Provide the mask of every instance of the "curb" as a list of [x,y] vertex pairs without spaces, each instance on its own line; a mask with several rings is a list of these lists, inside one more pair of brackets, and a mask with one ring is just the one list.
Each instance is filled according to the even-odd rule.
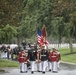
[[76,64],[74,63],[67,62],[61,61],[60,60],[60,64],[64,64],[69,65],[76,66]]

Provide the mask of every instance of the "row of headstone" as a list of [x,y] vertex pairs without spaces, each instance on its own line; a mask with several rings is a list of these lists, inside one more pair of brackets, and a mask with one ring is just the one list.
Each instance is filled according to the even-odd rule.
[[[67,43],[63,44],[49,44],[48,46],[49,50],[51,48],[69,48],[69,44]],[[75,46],[76,48],[76,44],[72,44],[74,48]]]

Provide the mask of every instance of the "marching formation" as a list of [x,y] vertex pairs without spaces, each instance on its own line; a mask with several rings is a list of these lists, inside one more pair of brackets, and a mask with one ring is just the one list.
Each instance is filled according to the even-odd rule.
[[29,65],[30,67],[32,75],[35,71],[42,72],[44,75],[46,71],[49,71],[50,73],[50,71],[54,73],[58,73],[59,67],[59,60],[61,59],[60,54],[60,53],[57,49],[53,48],[50,50],[45,46],[47,45],[42,45],[42,46],[37,48],[37,49],[33,46],[35,45],[31,45],[30,48],[30,50],[26,50],[22,49],[23,50],[19,52],[18,56],[18,60],[20,64],[20,73],[27,73],[29,69]]

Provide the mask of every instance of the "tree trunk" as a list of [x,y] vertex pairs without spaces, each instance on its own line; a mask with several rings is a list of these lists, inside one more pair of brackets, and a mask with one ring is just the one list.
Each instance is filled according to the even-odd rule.
[[73,50],[72,39],[73,38],[69,37],[69,43],[70,53],[73,53]]
[[1,50],[0,52],[0,59],[1,57]]
[[18,48],[20,45],[20,38],[18,34],[17,39]]
[[62,38],[63,37],[59,36],[58,43],[58,48],[59,48],[62,42]]
[[59,40],[59,44],[63,43],[62,42],[62,37],[60,35]]

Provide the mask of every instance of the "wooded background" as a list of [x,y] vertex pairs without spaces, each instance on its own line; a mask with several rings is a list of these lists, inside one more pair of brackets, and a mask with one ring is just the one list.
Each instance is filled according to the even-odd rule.
[[37,27],[43,28],[42,27],[42,25],[45,24],[47,32],[47,37],[50,43],[69,43],[72,50],[72,43],[76,43],[76,0],[0,0],[0,41],[1,45],[3,43],[20,43],[20,41],[24,40],[34,42],[38,41],[37,40]]

